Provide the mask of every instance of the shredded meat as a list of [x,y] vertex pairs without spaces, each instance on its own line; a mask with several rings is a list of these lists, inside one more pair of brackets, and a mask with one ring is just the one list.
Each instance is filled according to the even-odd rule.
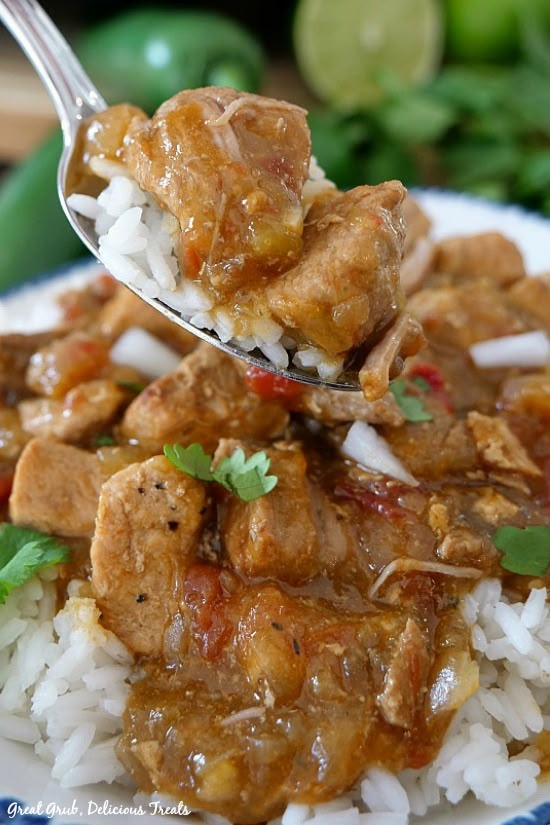
[[507,497],[492,488],[489,487],[480,489],[479,495],[473,506],[474,511],[480,515],[485,521],[495,526],[500,523],[503,523],[514,518],[518,512],[518,506]]
[[[431,662],[425,638],[414,620],[408,619],[405,628],[398,638],[388,670],[385,677],[384,689],[378,699],[378,705],[384,718],[388,723],[408,730],[413,727],[416,715],[422,704],[427,690],[427,680]],[[402,685],[408,684],[408,690],[403,692]]]
[[390,379],[401,372],[405,358],[416,354],[425,344],[425,339],[420,325],[407,313],[403,313],[386,333],[380,342],[371,350],[359,372],[359,381],[364,395],[367,400],[372,402],[383,397],[387,389]]
[[479,453],[483,461],[490,467],[497,470],[504,470],[521,473],[530,476],[541,475],[541,471],[532,460],[519,440],[512,432],[504,419],[484,415],[472,410],[467,417],[467,424],[473,435]]

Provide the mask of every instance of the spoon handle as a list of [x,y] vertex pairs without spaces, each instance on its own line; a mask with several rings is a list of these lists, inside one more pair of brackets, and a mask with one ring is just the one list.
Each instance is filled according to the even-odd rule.
[[106,104],[62,35],[49,17],[36,0],[0,0],[0,19],[18,42],[26,53],[49,93],[61,123],[66,146],[72,142],[80,121],[95,112],[106,108]]

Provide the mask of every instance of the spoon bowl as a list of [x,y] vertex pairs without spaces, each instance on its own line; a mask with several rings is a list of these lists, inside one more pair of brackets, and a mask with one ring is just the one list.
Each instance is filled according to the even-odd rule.
[[[86,73],[60,32],[36,0],[0,0],[0,18],[24,50],[49,92],[61,123],[64,139],[64,147],[58,168],[57,185],[59,198],[64,211],[75,232],[94,256],[101,260],[98,238],[91,220],[80,215],[71,208],[67,201],[67,176],[77,144],[77,136],[82,123],[89,117],[107,108],[107,104]],[[215,332],[198,328],[184,319],[178,312],[157,298],[151,298],[131,284],[126,284],[136,295],[172,321],[196,336],[250,365],[291,380],[338,390],[360,390],[356,371],[343,372],[338,381],[325,381],[316,375],[293,365],[284,370],[276,367],[257,349],[247,353],[234,343],[221,341]]]

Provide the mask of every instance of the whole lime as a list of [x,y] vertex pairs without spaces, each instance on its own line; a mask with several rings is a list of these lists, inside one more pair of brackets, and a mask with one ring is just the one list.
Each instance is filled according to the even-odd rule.
[[392,77],[398,84],[410,86],[427,81],[435,74],[441,59],[443,40],[442,10],[439,0],[318,0],[299,0],[294,23],[294,43],[297,60],[305,80],[320,99],[340,109],[352,109],[370,104],[384,96],[384,78]]

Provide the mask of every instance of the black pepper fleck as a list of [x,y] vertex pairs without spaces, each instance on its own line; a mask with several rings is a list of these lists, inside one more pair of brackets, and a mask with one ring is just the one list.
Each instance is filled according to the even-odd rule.
[[177,521],[168,521],[168,526],[169,530],[173,532],[177,530],[179,526],[179,522]]
[[136,597],[136,602],[141,603],[145,601],[146,601],[147,597],[146,594],[142,594],[144,593],[140,594]]
[[275,630],[282,631],[283,629],[283,625],[278,622],[271,622],[271,624],[272,628],[277,629]]
[[154,487],[158,490],[162,490],[166,489],[166,484],[163,482],[155,482]]
[[145,493],[145,489],[142,487],[138,487],[138,492],[141,496],[142,495]]
[[298,642],[297,639],[293,639],[292,643],[294,651],[296,655],[300,655],[300,647]]

